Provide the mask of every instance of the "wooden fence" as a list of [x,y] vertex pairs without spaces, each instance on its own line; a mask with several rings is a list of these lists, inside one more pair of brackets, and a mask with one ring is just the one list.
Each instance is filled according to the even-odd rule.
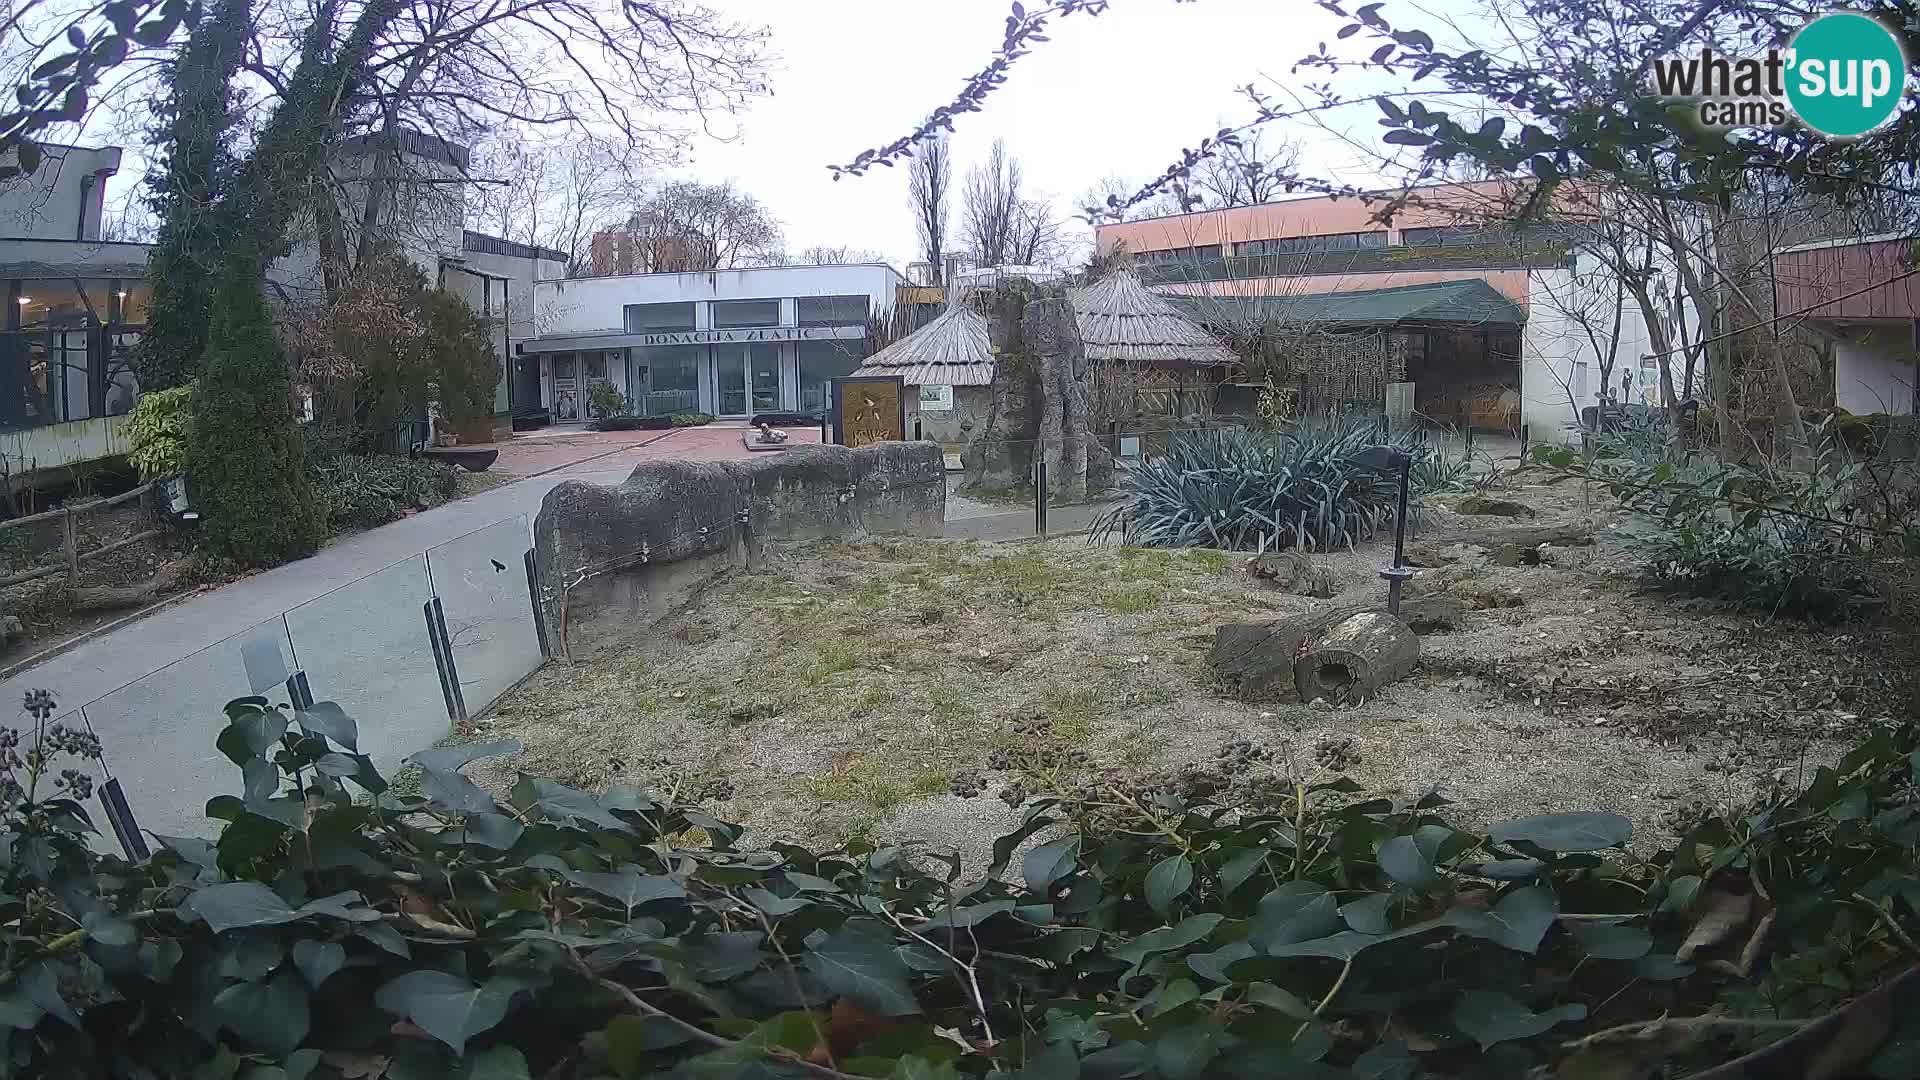
[[65,557],[61,563],[28,570],[0,579],[0,587],[7,587],[64,572],[71,578],[77,577],[81,563],[104,555],[124,547],[163,535],[164,529],[154,527],[84,553],[78,547],[78,516],[94,511],[102,510],[141,498],[154,490],[156,482],[149,482],[124,493],[105,499],[0,522],[0,530],[60,519],[62,523],[62,550]]

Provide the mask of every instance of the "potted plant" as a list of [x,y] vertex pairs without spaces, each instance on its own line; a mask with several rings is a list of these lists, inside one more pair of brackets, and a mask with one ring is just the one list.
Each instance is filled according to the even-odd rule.
[[191,422],[192,386],[188,385],[142,395],[136,404],[129,425],[129,459],[144,480],[158,482],[172,512],[181,513],[187,509],[187,495],[183,478],[188,428]]

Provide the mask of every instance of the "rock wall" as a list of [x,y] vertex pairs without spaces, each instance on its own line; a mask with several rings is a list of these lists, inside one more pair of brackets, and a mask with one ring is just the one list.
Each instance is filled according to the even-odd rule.
[[548,492],[533,526],[541,612],[558,655],[582,656],[617,645],[635,631],[663,617],[729,571],[762,567],[768,541],[895,533],[925,536],[943,535],[946,480],[940,446],[929,442],[887,442],[857,449],[809,444],[739,462],[652,461],[640,464],[620,486],[612,487],[575,481],[561,484]]

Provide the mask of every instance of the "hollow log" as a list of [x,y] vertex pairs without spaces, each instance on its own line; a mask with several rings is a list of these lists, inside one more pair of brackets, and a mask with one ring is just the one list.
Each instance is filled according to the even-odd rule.
[[69,609],[75,612],[114,610],[140,606],[177,587],[190,569],[190,563],[184,559],[162,565],[147,582],[134,586],[93,586],[72,588],[69,597]]
[[[1359,614],[1384,611],[1378,604],[1350,604],[1329,606],[1285,618],[1262,622],[1219,625],[1208,660],[1229,691],[1247,700],[1290,700],[1296,697],[1295,662],[1307,641]],[[1459,602],[1446,596],[1402,601],[1400,619],[1412,625],[1438,629],[1455,627],[1465,614]]]
[[1306,701],[1322,698],[1334,703],[1361,702],[1375,695],[1381,687],[1409,674],[1420,656],[1419,637],[1400,619],[1383,611],[1360,612],[1307,638],[1303,643],[1294,662],[1294,677],[1297,696]]

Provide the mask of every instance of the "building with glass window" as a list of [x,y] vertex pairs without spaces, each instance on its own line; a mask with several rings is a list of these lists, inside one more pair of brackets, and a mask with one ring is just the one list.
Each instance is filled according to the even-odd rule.
[[886,264],[845,264],[610,276],[535,282],[531,304],[536,335],[515,345],[515,401],[539,401],[553,423],[576,423],[599,418],[592,387],[605,384],[621,395],[628,413],[647,417],[699,412],[729,419],[779,412],[823,414],[830,404],[830,380],[851,373],[866,355],[867,320],[888,311],[905,279]]

